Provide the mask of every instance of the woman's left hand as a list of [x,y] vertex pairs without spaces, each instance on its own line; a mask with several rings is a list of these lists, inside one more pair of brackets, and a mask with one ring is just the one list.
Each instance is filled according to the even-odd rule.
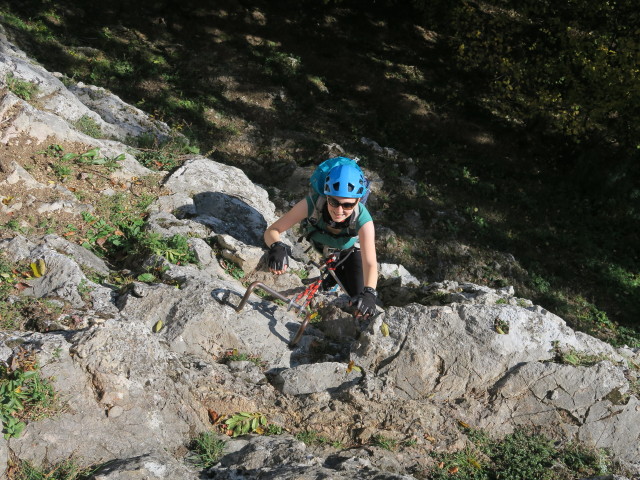
[[351,303],[355,304],[356,310],[354,314],[355,318],[361,318],[365,320],[375,314],[376,310],[376,304],[377,294],[376,290],[370,287],[364,287],[363,291],[359,294],[352,298]]

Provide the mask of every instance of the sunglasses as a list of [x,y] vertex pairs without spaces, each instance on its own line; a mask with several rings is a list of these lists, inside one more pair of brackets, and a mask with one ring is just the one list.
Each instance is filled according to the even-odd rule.
[[335,199],[329,196],[328,195],[327,200],[330,206],[334,208],[342,207],[343,210],[351,210],[355,207],[358,202],[357,201],[353,202],[340,202]]

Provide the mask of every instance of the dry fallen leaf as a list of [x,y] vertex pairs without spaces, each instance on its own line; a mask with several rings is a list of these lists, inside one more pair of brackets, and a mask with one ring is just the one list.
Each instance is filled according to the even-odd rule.
[[452,467],[448,470],[449,475],[450,474],[456,474],[458,472],[459,468],[456,466]]
[[215,411],[212,409],[208,409],[208,413],[209,419],[212,424],[214,424],[220,419],[220,415]]

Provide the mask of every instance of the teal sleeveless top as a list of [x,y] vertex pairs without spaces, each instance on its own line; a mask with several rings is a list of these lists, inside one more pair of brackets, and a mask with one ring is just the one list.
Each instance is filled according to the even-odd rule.
[[[349,236],[349,229],[345,227],[337,234],[333,234],[327,230],[327,223],[324,221],[322,212],[320,212],[315,226],[308,225],[312,232],[306,237],[315,244],[342,250],[347,249],[355,245],[358,241],[358,236]],[[353,211],[352,215],[357,213],[357,217],[355,226],[356,234],[364,224],[373,220],[365,205],[358,203],[357,212]],[[312,216],[314,212],[316,202],[319,196],[318,194],[306,196],[308,212],[308,217]]]

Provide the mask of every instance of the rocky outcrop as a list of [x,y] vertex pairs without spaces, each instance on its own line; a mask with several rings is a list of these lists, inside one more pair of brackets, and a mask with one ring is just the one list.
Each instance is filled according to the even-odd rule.
[[[37,464],[77,459],[88,464],[104,464],[93,476],[102,480],[138,478],[195,480],[205,475],[222,479],[376,478],[383,480],[408,479],[434,465],[428,453],[461,449],[466,438],[457,426],[460,421],[498,437],[524,426],[540,428],[562,442],[573,441],[608,450],[632,472],[640,476],[640,404],[637,387],[640,352],[625,348],[619,349],[571,329],[556,315],[515,296],[512,288],[496,289],[451,281],[428,285],[399,265],[381,265],[381,313],[368,323],[353,320],[346,297],[320,293],[312,305],[322,316],[309,326],[295,348],[288,346],[301,325],[296,313],[254,294],[243,309],[237,310],[249,279],[267,282],[279,291],[299,293],[304,283],[292,272],[274,279],[263,271],[262,231],[276,218],[275,208],[264,188],[252,183],[242,171],[202,156],[193,156],[174,172],[163,177],[165,193],[151,205],[145,228],[162,236],[187,235],[198,260],[198,265],[175,265],[156,254],[140,260],[159,274],[151,284],[133,280],[122,290],[88,272],[108,277],[113,267],[83,247],[57,235],[34,236],[6,232],[0,246],[5,259],[12,262],[44,260],[46,272],[27,281],[11,300],[26,296],[49,299],[69,307],[55,321],[39,326],[40,332],[0,331],[0,360],[7,366],[22,351],[32,351],[43,374],[51,381],[63,405],[56,415],[29,423],[20,436],[0,440],[0,471],[4,471],[9,456]],[[127,179],[151,173],[135,161],[122,139],[140,134],[167,135],[167,128],[103,90],[84,85],[68,88],[0,36],[0,83],[7,73],[38,84],[42,102],[27,103],[4,89],[0,94],[0,143],[78,141],[123,158],[118,175]],[[248,435],[230,439],[215,419],[239,412],[262,412],[282,435]],[[213,432],[227,442],[218,463],[205,472],[189,461],[188,445],[201,432]],[[20,183],[26,191],[52,187],[33,178],[16,159],[0,178],[0,186]],[[87,208],[63,185],[55,185],[62,203],[50,212],[68,211],[76,215]],[[91,138],[77,131],[72,123],[85,114],[95,120],[109,140]],[[411,439],[413,449],[397,453],[375,445],[376,434],[398,441]],[[334,441],[308,446],[290,433],[318,431]],[[20,215],[41,203],[17,205],[2,204],[2,215]],[[230,260],[247,272],[244,285],[222,265]],[[577,352],[590,362],[557,363],[562,352]],[[302,267],[307,257],[295,248],[292,270]],[[234,349],[252,360],[225,361]]]

